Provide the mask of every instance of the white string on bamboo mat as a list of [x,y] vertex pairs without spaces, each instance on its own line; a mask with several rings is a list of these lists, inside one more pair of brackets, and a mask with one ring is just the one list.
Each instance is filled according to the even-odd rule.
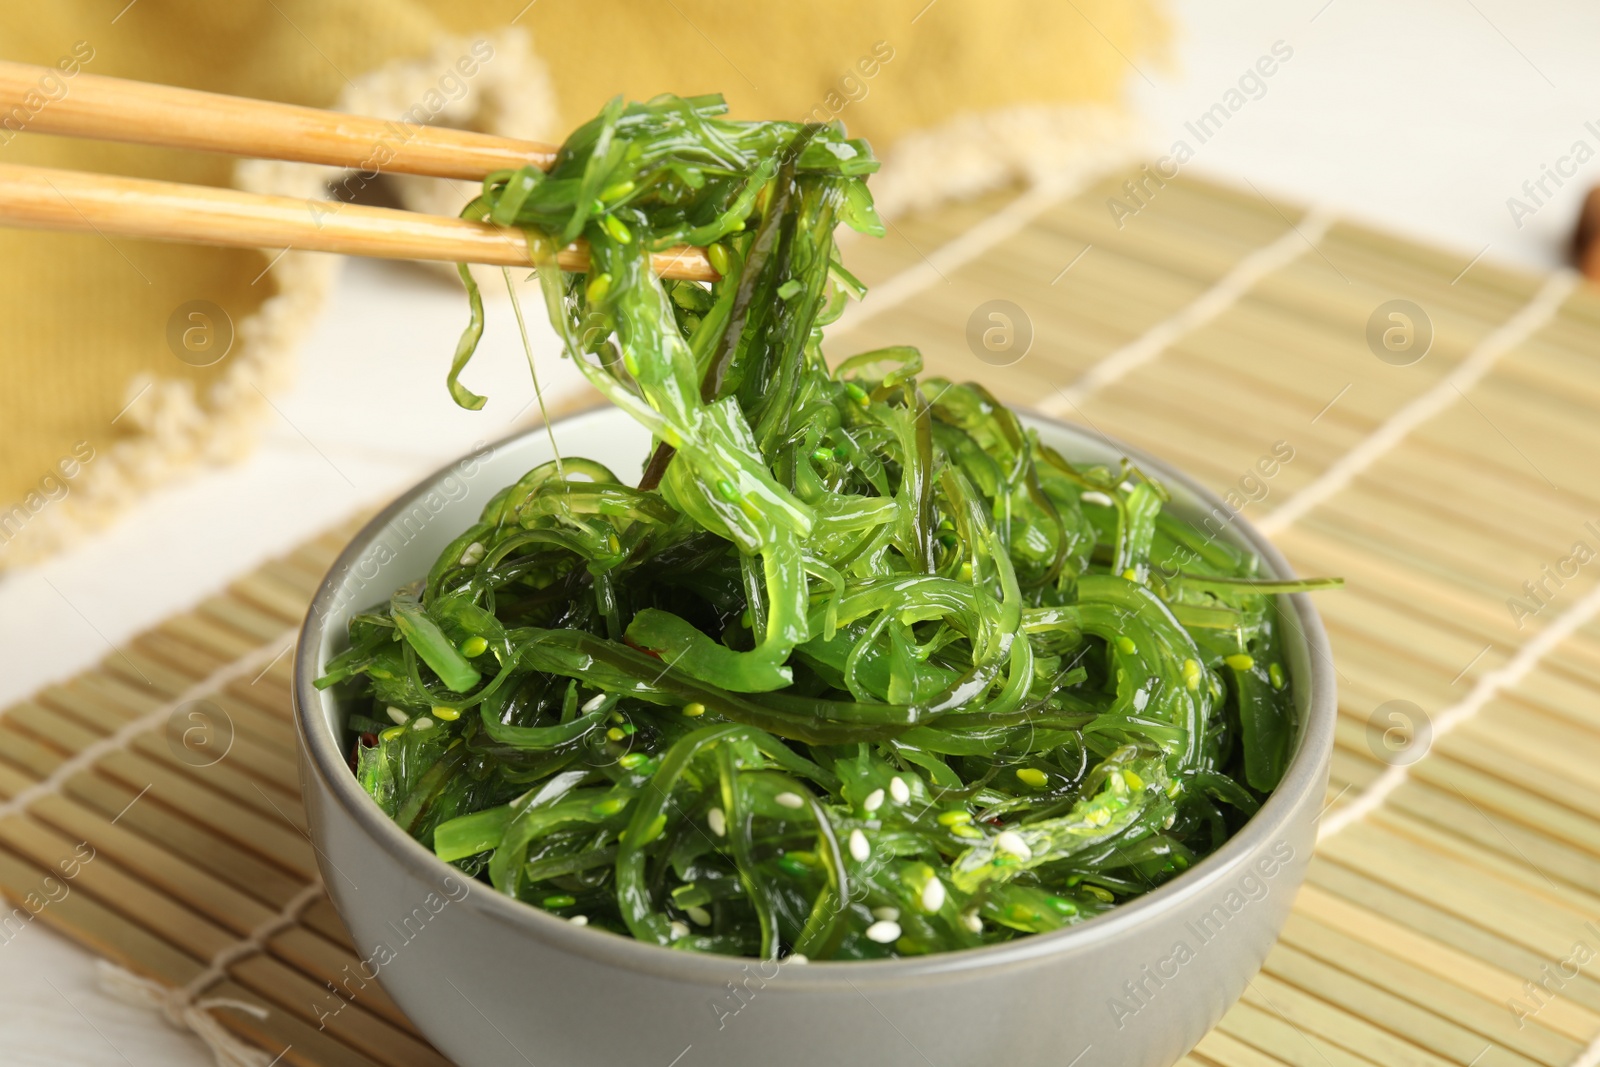
[[0,819],[21,813],[36,800],[55,793],[76,774],[92,767],[98,760],[111,753],[125,749],[130,742],[143,733],[161,726],[175,712],[186,704],[218,692],[233,682],[274,661],[284,653],[283,642],[293,640],[299,627],[293,627],[238,659],[222,665],[171,700],[162,703],[147,713],[129,721],[114,732],[91,743],[60,764],[47,776],[0,803]]
[[[1514,657],[1503,666],[1481,676],[1464,699],[1444,710],[1432,719],[1432,744],[1436,745],[1440,739],[1474,716],[1500,692],[1517,684],[1539,665],[1543,658],[1561,642],[1600,613],[1600,586],[1597,586],[1520,648]],[[1331,837],[1381,806],[1385,800],[1409,778],[1412,763],[1391,765],[1370,785],[1347,804],[1324,818],[1319,830],[1319,841]]]
[[1258,282],[1315,249],[1337,219],[1329,209],[1314,206],[1281,237],[1247,255],[1204,293],[1175,314],[1151,327],[1144,334],[1095,363],[1075,382],[1040,404],[1041,410],[1056,417],[1073,412],[1090,395],[1114,383],[1156,359],[1181,338],[1220,316],[1239,302]]
[[[1548,278],[1528,304],[1481,341],[1442,381],[1404,406],[1378,428],[1289,501],[1256,524],[1265,535],[1276,535],[1351,483],[1361,473],[1403,441],[1417,426],[1447,409],[1455,399],[1482,381],[1500,358],[1547,324],[1556,314],[1579,280],[1571,271],[1557,271]],[[1480,677],[1469,694],[1431,720],[1433,744],[1476,715],[1497,694],[1523,680],[1553,648],[1600,612],[1599,586],[1525,644],[1507,664]],[[1412,764],[1393,764],[1349,803],[1328,815],[1319,827],[1318,840],[1328,839],[1378,809],[1409,777]]]
[[1381,426],[1278,508],[1256,523],[1257,528],[1269,536],[1277,534],[1350,484],[1354,479],[1401,442],[1418,426],[1447,409],[1457,398],[1478,384],[1493,368],[1501,356],[1529,338],[1552,319],[1581,279],[1576,273],[1562,269],[1551,274],[1530,301],[1512,317],[1480,341],[1458,365],[1440,381],[1395,412]]
[[271,1067],[273,1060],[229,1031],[212,1013],[217,1009],[233,1009],[265,1020],[270,1012],[255,1004],[233,998],[208,998],[203,995],[228,977],[228,968],[242,959],[264,952],[271,939],[296,924],[306,907],[322,897],[325,888],[318,878],[295,895],[278,913],[251,931],[249,935],[224,947],[213,956],[207,968],[182,987],[173,987],[133,973],[104,959],[98,963],[100,985],[111,995],[125,1002],[161,1011],[176,1028],[194,1033],[212,1053],[219,1067]]
[[1600,1034],[1597,1034],[1588,1046],[1582,1051],[1577,1059],[1573,1061],[1571,1067],[1600,1067]]
[[863,301],[848,307],[835,328],[837,333],[848,332],[913,297],[1021,231],[1046,211],[1080,191],[1087,183],[1086,177],[1072,180],[1042,181],[1033,185],[999,210],[933,251],[919,262],[871,288]]

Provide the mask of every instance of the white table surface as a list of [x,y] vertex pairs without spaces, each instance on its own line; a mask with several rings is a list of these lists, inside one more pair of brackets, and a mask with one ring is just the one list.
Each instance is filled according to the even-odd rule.
[[[1179,37],[1171,72],[1147,63],[1130,75],[1130,92],[1156,156],[1181,137],[1196,149],[1191,172],[1253,183],[1269,198],[1325,203],[1345,213],[1456,249],[1464,267],[1476,256],[1543,269],[1558,264],[1584,189],[1600,180],[1600,158],[1591,161],[1519,229],[1505,202],[1582,139],[1600,150],[1600,80],[1600,65],[1584,52],[1600,39],[1600,7],[1577,0],[1514,3],[1509,0],[1178,0]],[[117,525],[63,556],[0,580],[0,707],[84,668],[122,641],[366,503],[381,501],[477,441],[500,436],[533,396],[507,303],[490,303],[488,335],[467,379],[491,403],[477,414],[456,409],[443,388],[444,372],[466,311],[457,285],[409,266],[354,262],[345,265],[330,306],[301,353],[298,381],[274,402],[282,412],[251,459],[153,494]],[[173,1031],[152,1013],[120,1004],[99,991],[89,955],[35,922],[0,950],[0,1064],[206,1064],[210,1059],[196,1040]],[[1203,146],[1183,127],[1215,103],[1278,40],[1294,50],[1254,98]],[[538,305],[527,301],[543,381],[550,394],[574,387],[579,376],[558,358]]]

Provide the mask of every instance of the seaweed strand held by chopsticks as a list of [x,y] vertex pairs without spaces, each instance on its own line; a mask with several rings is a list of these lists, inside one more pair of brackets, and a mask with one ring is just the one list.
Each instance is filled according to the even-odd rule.
[[[838,260],[836,226],[882,234],[864,179],[876,166],[868,147],[835,127],[727,120],[720,97],[613,102],[569,138],[548,174],[532,168],[492,175],[466,212],[528,231],[551,323],[587,379],[656,438],[642,480],[575,456],[537,467],[496,495],[416,585],[350,623],[350,645],[318,684],[347,684],[366,735],[357,752],[361,784],[410,834],[495,889],[572,920],[684,951],[854,960],[960,949],[1071,925],[1162,883],[1221,845],[1280,780],[1294,742],[1297,704],[1281,635],[1278,595],[1335,584],[1263,578],[1258,560],[1175,515],[1163,488],[1130,465],[1077,467],[1054,452],[981,386],[920,378],[921,356],[906,346],[865,352],[828,367],[822,332],[863,289]],[[710,284],[659,279],[650,269],[650,252],[679,243],[705,245],[722,279]],[[592,249],[589,276],[561,273],[550,251],[581,235]],[[458,401],[478,402],[459,382],[482,325],[477,299],[450,376]]]

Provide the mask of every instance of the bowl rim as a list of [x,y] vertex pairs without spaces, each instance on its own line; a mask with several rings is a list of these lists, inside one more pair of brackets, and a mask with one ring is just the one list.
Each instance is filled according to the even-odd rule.
[[[1201,899],[1272,842],[1288,833],[1295,813],[1322,783],[1333,745],[1337,708],[1333,661],[1325,629],[1308,594],[1285,594],[1307,651],[1306,713],[1298,744],[1278,786],[1251,818],[1217,850],[1159,887],[1079,924],[977,948],[885,960],[809,961],[803,968],[783,967],[786,979],[811,989],[865,983],[880,987],[973,972],[1013,967],[1086,950],[1127,933],[1160,914],[1181,909]],[[434,884],[462,875],[402,830],[363,791],[322,717],[324,693],[311,684],[322,670],[318,660],[326,629],[324,609],[337,601],[342,578],[393,518],[412,505],[454,469],[456,460],[427,475],[365,523],[335,559],[313,597],[297,639],[291,695],[304,768],[357,825],[421,881]],[[578,927],[537,907],[490,890],[468,892],[458,905],[516,929],[554,948],[621,969],[714,986],[748,974],[750,965],[769,965],[773,961],[679,951],[602,930]],[[1094,429],[1022,409],[1014,409],[1025,423],[1048,426],[1079,438],[1095,439],[1166,483],[1179,484],[1201,504],[1231,514],[1230,528],[1280,577],[1294,577],[1286,560],[1264,536],[1218,496],[1170,464]],[[556,420],[553,427],[628,417],[618,409],[604,405]],[[540,425],[503,435],[488,446],[493,451],[547,431]],[[318,846],[318,861],[333,863]],[[302,793],[314,785],[302,780]]]

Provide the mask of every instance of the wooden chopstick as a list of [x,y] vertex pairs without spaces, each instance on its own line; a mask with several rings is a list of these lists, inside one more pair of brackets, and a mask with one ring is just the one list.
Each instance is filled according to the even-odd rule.
[[[8,131],[57,134],[344,167],[365,171],[477,180],[494,171],[531,164],[548,170],[557,149],[535,142],[198,91],[78,72],[60,97],[46,100],[39,92],[55,69],[0,61],[0,117]],[[524,235],[515,229],[391,209],[252,194],[236,190],[0,164],[0,225],[239,247],[288,248],[382,258],[416,259],[526,267],[532,263]],[[653,268],[664,277],[705,281],[718,280],[702,248],[679,247],[654,254]],[[580,240],[557,254],[562,270],[587,271],[587,248]],[[7,118],[17,113],[28,116],[17,124]]]
[[[443,261],[526,267],[533,263],[523,231],[489,224],[386,208],[249,193],[237,190],[0,163],[0,225],[97,233],[105,237],[132,237],[236,247],[307,250],[370,257]],[[651,266],[662,277],[708,281],[719,279],[702,249],[683,246],[654,254]],[[557,263],[565,271],[587,271],[588,250],[581,240],[557,253]]]
[[557,149],[541,143],[441,127],[394,121],[79,72],[65,83],[64,95],[52,100],[41,95],[41,86],[63,83],[55,69],[0,61],[0,118],[20,113],[28,118],[7,129],[328,165],[363,170],[477,180],[494,171],[531,164],[549,170]]

